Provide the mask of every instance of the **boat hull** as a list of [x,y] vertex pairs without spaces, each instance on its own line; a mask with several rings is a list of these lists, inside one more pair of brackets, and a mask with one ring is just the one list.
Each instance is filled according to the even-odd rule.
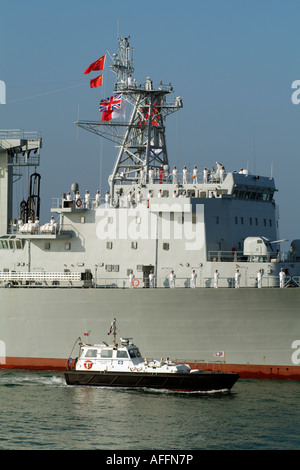
[[142,388],[165,389],[180,391],[203,391],[230,390],[239,378],[238,374],[213,372],[185,373],[186,374],[176,373],[171,374],[166,373],[128,372],[88,371],[73,371],[65,371],[65,377],[67,385],[79,385],[98,386],[119,387]]
[[[89,342],[94,343],[105,340],[108,327],[113,317],[117,318],[120,336],[131,336],[139,345],[144,357],[151,358],[169,357],[176,362],[185,362],[196,368],[238,372],[241,377],[256,377],[300,379],[299,354],[300,334],[300,318],[299,314],[300,288],[282,289],[254,289],[250,288],[240,289],[134,289],[0,288],[0,344],[2,348],[0,355],[1,368],[47,369],[64,370],[75,340],[79,336],[86,339],[83,335],[90,330]],[[224,351],[224,357],[213,356],[220,351]]]

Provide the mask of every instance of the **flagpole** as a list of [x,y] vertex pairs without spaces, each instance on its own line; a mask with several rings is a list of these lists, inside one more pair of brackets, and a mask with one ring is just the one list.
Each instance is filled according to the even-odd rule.
[[[100,139],[100,166],[99,177],[100,181],[99,182],[99,186],[100,194],[102,194],[102,172],[103,154],[103,141],[104,140]],[[106,69],[104,66],[103,73],[103,87],[101,87],[101,92],[102,90],[101,96],[100,94],[102,100],[103,96],[106,96]]]
[[[79,121],[80,108],[80,104],[78,104],[77,120],[78,123]],[[77,127],[77,135],[76,140],[78,144],[78,125]]]

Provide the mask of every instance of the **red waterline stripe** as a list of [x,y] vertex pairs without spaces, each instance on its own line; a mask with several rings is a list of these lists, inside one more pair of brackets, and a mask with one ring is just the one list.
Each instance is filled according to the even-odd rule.
[[[217,371],[238,373],[241,378],[260,378],[279,379],[300,380],[300,366],[264,365],[215,363],[206,363],[188,362],[192,369],[201,369],[205,371]],[[61,371],[66,370],[67,358],[63,359],[51,358],[44,358],[6,357],[5,364],[0,364],[0,369],[17,369],[40,370],[54,370]],[[181,363],[185,361],[177,361]]]

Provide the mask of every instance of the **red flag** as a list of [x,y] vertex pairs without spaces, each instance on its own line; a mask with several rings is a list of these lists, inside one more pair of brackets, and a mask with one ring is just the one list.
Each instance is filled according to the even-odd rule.
[[91,80],[90,81],[90,87],[93,88],[97,87],[102,85],[102,78],[103,76],[101,75]]
[[100,120],[105,121],[110,121],[112,119],[112,115],[113,111],[112,110],[110,111],[104,111],[102,114],[102,119]]
[[84,74],[88,74],[92,71],[94,71],[103,70],[104,68],[105,59],[105,55],[103,56],[93,63],[85,70]]

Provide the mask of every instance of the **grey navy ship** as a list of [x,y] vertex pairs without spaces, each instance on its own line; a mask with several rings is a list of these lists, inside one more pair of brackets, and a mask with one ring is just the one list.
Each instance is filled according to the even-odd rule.
[[[91,194],[76,181],[61,197],[54,198],[48,222],[40,225],[40,175],[37,171],[43,140],[38,132],[2,130],[0,136],[0,307],[0,368],[17,368],[63,370],[75,337],[85,335],[85,340],[95,342],[112,317],[117,317],[122,332],[137,339],[147,358],[168,356],[174,361],[187,363],[193,368],[237,373],[242,377],[256,377],[300,379],[300,239],[290,240],[288,253],[282,250],[278,234],[278,219],[275,199],[276,187],[273,177],[252,174],[244,170],[232,171],[222,162],[213,162],[214,167],[200,168],[200,164],[179,168],[170,165],[167,150],[165,127],[167,117],[183,108],[182,97],[172,97],[172,84],[155,83],[147,76],[143,84],[134,80],[133,51],[128,38],[119,38],[118,53],[112,55],[110,69],[116,75],[111,98],[100,103],[103,110],[102,121],[76,121],[78,127],[115,143],[117,150],[116,160],[108,179],[109,190],[104,194]],[[32,169],[28,198],[20,202],[20,214],[13,214],[13,188],[15,176],[23,168]],[[122,118],[124,103],[127,111]]]

